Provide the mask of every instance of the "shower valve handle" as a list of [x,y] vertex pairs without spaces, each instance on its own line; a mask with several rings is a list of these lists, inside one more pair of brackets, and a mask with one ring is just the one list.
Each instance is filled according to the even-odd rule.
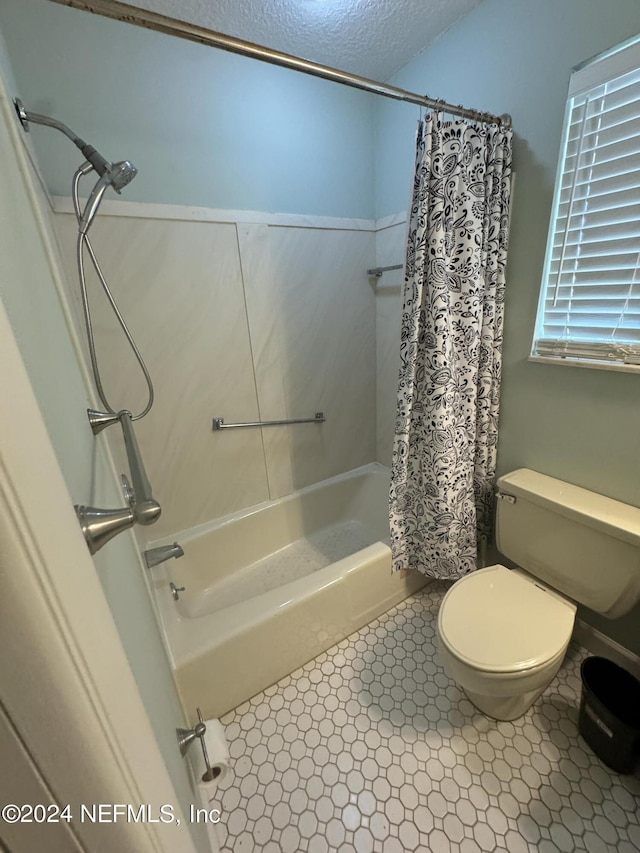
[[94,554],[99,550],[109,541],[120,533],[132,527],[135,522],[135,516],[132,509],[104,509],[88,506],[81,506],[75,505],[75,510],[90,553]]

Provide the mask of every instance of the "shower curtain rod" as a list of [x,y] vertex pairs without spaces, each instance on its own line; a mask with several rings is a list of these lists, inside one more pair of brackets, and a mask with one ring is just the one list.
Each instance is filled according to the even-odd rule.
[[507,114],[500,116],[448,103],[440,99],[435,99],[359,76],[217,32],[213,30],[114,0],[50,0],[56,3],[174,36],[308,74],[393,99],[443,111],[450,114],[474,120],[500,124],[505,127],[511,127],[511,117]]

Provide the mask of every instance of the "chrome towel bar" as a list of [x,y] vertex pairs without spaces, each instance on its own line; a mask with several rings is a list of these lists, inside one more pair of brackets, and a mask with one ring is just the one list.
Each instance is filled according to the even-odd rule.
[[279,420],[261,421],[237,423],[225,423],[223,418],[214,418],[212,429],[216,430],[255,427],[276,426],[295,424],[314,423],[319,424],[327,421],[323,412],[317,412],[313,418],[301,419]]

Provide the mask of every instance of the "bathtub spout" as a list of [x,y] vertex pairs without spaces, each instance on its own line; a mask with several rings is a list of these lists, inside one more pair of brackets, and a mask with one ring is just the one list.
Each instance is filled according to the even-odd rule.
[[155,566],[169,559],[182,557],[184,552],[180,545],[175,541],[172,545],[162,546],[146,550],[144,553],[145,560],[148,568]]

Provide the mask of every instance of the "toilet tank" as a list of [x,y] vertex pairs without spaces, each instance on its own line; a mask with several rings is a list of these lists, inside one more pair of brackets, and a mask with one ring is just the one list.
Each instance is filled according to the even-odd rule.
[[640,509],[528,469],[519,469],[498,479],[498,493],[496,543],[499,551],[527,572],[564,595],[610,618],[616,618],[628,612],[640,598]]

